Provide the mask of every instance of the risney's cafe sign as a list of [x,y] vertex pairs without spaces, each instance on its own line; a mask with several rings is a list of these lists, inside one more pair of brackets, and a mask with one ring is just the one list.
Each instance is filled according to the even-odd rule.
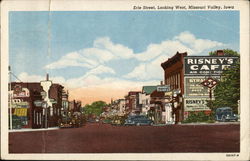
[[184,57],[184,61],[185,67],[184,72],[185,70],[185,75],[221,75],[221,74],[223,71],[224,70],[232,65],[234,65],[239,58],[238,57],[222,56],[186,56],[188,57]]

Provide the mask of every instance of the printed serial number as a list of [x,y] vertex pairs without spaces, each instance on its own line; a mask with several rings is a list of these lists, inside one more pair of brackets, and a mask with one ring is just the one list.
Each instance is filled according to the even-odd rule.
[[227,157],[238,157],[240,155],[238,154],[226,154]]

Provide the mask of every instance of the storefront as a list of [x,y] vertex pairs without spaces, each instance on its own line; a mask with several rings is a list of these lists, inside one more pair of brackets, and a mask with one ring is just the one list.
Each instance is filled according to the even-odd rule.
[[30,126],[30,119],[29,114],[30,116],[30,111],[31,107],[29,101],[30,93],[29,89],[25,88],[23,88],[19,85],[15,85],[12,91],[10,91],[10,100],[9,109],[11,110],[12,116],[12,125],[14,129],[17,128],[26,128]]

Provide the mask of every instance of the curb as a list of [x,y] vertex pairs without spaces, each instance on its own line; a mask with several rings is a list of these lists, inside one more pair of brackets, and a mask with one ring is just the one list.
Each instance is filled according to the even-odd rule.
[[48,128],[44,129],[46,128],[36,129],[29,129],[31,128],[25,129],[17,129],[9,130],[9,132],[26,132],[39,131],[46,131],[53,130],[57,130],[60,128],[58,127],[51,127],[53,128]]

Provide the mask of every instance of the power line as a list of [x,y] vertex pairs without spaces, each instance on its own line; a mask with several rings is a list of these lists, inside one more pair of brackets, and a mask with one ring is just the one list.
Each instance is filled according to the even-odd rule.
[[14,73],[10,72],[10,74],[12,74],[15,78],[21,82],[22,82]]

